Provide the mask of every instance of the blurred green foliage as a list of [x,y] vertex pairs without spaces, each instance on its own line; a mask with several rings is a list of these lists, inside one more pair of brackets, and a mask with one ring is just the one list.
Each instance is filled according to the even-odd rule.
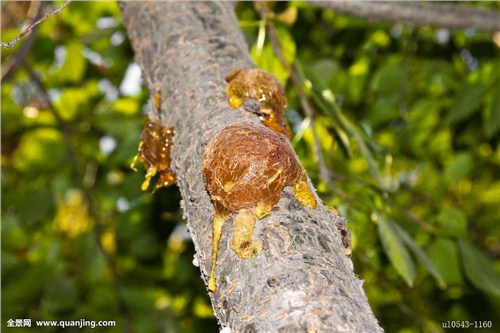
[[[441,323],[448,320],[494,320],[500,311],[500,66],[499,37],[469,29],[458,31],[387,22],[371,22],[340,15],[299,2],[275,4],[272,19],[287,62],[295,69],[314,112],[314,124],[328,168],[333,171],[333,187],[320,177],[314,149],[314,139],[288,71],[275,55],[263,22],[251,3],[239,3],[237,12],[254,61],[260,67],[274,73],[286,87],[289,104],[287,115],[294,132],[292,142],[323,200],[347,216],[353,235],[353,260],[375,314],[387,332],[442,332]],[[178,190],[174,187],[158,191],[155,195],[139,191],[143,175],[128,168],[136,151],[148,97],[145,86],[135,91],[133,55],[120,19],[120,12],[115,2],[75,2],[40,26],[26,60],[2,84],[2,328],[9,318],[29,318],[33,320],[116,320],[118,326],[105,332],[214,332],[218,330],[198,270],[192,263],[194,250],[181,217]],[[2,7],[2,41],[8,41],[19,32],[30,3],[3,2]],[[2,68],[12,63],[22,46],[21,42],[16,48],[2,51]],[[498,3],[480,5],[499,9]]]

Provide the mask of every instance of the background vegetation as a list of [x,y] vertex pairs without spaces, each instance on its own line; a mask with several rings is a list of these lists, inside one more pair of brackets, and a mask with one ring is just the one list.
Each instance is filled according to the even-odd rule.
[[[500,36],[470,30],[458,31],[386,22],[372,22],[340,15],[299,2],[277,4],[273,20],[287,62],[295,68],[314,113],[314,123],[326,164],[332,175],[331,186],[319,173],[314,139],[288,71],[274,53],[263,22],[251,3],[240,3],[236,9],[256,65],[276,74],[286,87],[289,103],[287,116],[294,133],[292,142],[322,198],[348,218],[353,235],[353,261],[377,318],[388,332],[442,332],[441,323],[448,320],[493,320],[494,329],[500,329],[500,145]],[[180,194],[175,186],[153,194],[140,191],[144,170],[134,173],[129,167],[137,148],[149,94],[137,81],[137,71],[116,2],[75,2],[39,26],[31,50],[22,64],[2,82],[2,328],[9,318],[29,318],[33,320],[116,320],[118,326],[105,332],[210,332],[218,331],[198,268],[192,265],[194,250],[186,231],[179,206]],[[9,41],[19,33],[31,3],[27,2],[3,2],[2,7],[2,41]],[[23,43],[2,53],[3,69],[15,59]],[[498,3],[473,4],[499,9]]]

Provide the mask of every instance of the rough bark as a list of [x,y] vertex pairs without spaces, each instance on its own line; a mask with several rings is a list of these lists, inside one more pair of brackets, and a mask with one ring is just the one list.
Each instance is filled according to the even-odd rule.
[[439,3],[424,3],[408,1],[399,2],[395,1],[308,1],[313,5],[324,8],[330,9],[342,14],[365,18],[372,20],[387,20],[413,23],[419,25],[429,25],[453,29],[463,29],[470,28],[490,32],[496,32],[500,31],[500,12],[485,9],[459,5],[455,4],[451,5]]
[[[196,251],[203,279],[207,282],[211,261],[211,227],[214,211],[202,177],[202,154],[207,143],[219,130],[231,124],[243,121],[259,122],[258,118],[250,113],[229,108],[225,92],[225,76],[237,67],[249,67],[253,65],[234,13],[234,4],[213,2],[128,2],[122,4],[123,19],[136,55],[136,61],[142,67],[144,81],[152,93],[161,90],[161,118],[164,124],[175,127],[174,146],[172,151],[173,167],[183,199],[181,204]],[[308,209],[298,203],[289,188],[285,188],[281,199],[270,216],[258,222],[254,237],[263,241],[265,250],[257,258],[241,260],[230,247],[234,216],[224,226],[217,267],[218,291],[210,295],[215,314],[222,327],[230,327],[233,332],[377,332],[381,330],[369,306],[360,281],[353,272],[351,260],[346,257],[336,225],[341,219],[320,205],[317,209]]]

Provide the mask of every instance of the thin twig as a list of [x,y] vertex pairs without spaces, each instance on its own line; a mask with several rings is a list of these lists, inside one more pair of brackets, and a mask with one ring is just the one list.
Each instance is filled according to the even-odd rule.
[[318,7],[329,9],[342,14],[374,20],[386,20],[402,22],[409,22],[418,25],[427,25],[436,26],[453,29],[462,29],[471,28],[493,33],[500,31],[500,12],[481,8],[459,5],[455,5],[413,2],[405,1],[377,1],[373,2],[367,1],[309,1],[309,3]]
[[39,19],[30,25],[12,40],[8,43],[0,42],[0,46],[6,48],[13,48],[19,41],[23,37],[37,26],[48,18],[59,13],[67,6],[68,6],[71,1],[72,0],[66,0],[62,5],[55,9],[50,12],[46,15],[40,19]]
[[[26,57],[29,53],[33,45],[36,35],[38,29],[39,28],[35,27],[30,34],[17,53],[12,55],[7,59],[2,67],[1,80],[2,83],[9,79],[14,72],[24,61]],[[41,17],[43,8],[43,3],[34,1],[33,3],[37,4],[36,10],[36,14],[34,18],[36,21]],[[29,12],[33,9],[30,7]]]
[[314,151],[318,161],[318,165],[321,179],[331,188],[333,188],[332,177],[332,173],[328,168],[325,161],[318,136],[314,124],[314,116],[312,110],[303,90],[302,85],[295,69],[289,65],[284,56],[281,45],[274,26],[269,20],[266,24],[267,31],[275,54],[276,54],[280,61],[290,74],[291,79],[298,92],[300,101],[306,115],[310,120],[309,126],[310,126],[312,132],[314,145]]

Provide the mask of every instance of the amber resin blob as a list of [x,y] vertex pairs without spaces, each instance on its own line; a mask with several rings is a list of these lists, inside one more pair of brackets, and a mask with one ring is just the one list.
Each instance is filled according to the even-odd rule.
[[203,172],[205,183],[215,209],[215,215],[213,223],[213,234],[212,267],[209,282],[209,290],[216,291],[215,272],[219,240],[221,236],[223,223],[227,220],[232,212],[238,213],[235,222],[232,243],[233,250],[242,258],[249,258],[258,255],[262,250],[262,243],[258,241],[253,241],[253,232],[256,221],[270,214],[272,207],[279,201],[284,186],[291,186],[298,201],[303,205],[313,208],[317,205],[316,200],[307,183],[305,172],[297,160],[293,151],[286,138],[261,125],[250,123],[240,123],[226,127],[216,134],[206,147],[203,162]]
[[283,87],[274,75],[263,70],[254,68],[244,70],[237,68],[226,77],[228,84],[226,88],[230,106],[234,108],[240,107],[243,103],[245,99],[253,99],[259,101],[261,106],[259,115],[265,126],[278,133],[290,138],[291,134],[290,129],[285,118],[285,108],[287,104],[287,100]]
[[175,183],[175,178],[170,168],[171,159],[170,154],[172,146],[172,139],[174,132],[172,127],[165,127],[159,122],[150,122],[145,126],[141,135],[138,152],[132,163],[131,168],[135,170],[135,164],[137,160],[145,165],[146,170],[145,180],[140,188],[145,191],[149,188],[151,179],[158,174],[159,177],[156,183],[154,190],[155,191],[162,187],[166,187]]

